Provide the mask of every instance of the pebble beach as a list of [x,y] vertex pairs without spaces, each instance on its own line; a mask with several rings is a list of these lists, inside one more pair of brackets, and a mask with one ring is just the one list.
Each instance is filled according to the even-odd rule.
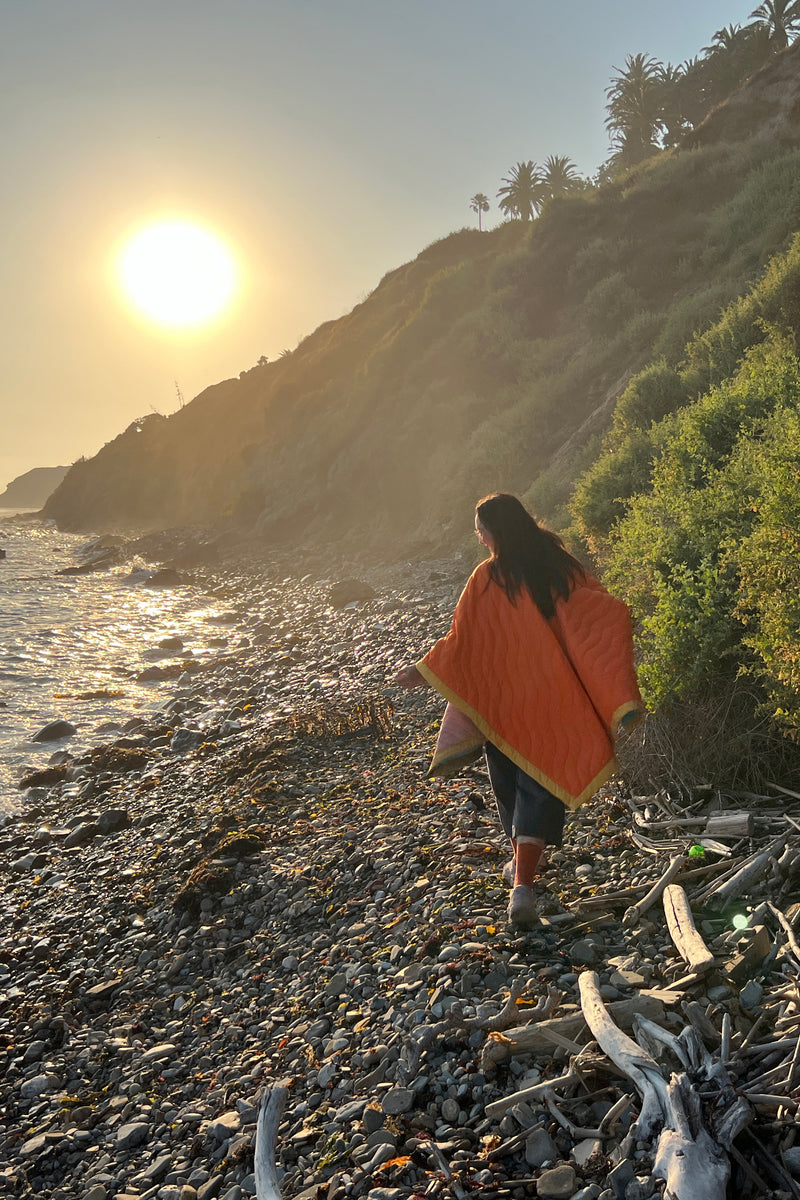
[[[624,1145],[640,1105],[635,1088],[606,1062],[580,1019],[579,976],[594,971],[604,1000],[628,1026],[634,1009],[676,1032],[691,1022],[713,1056],[724,1045],[736,1089],[754,1096],[750,1124],[775,1167],[751,1166],[775,1197],[798,1195],[796,1071],[800,997],[793,946],[763,907],[771,898],[782,912],[796,899],[798,857],[778,855],[737,901],[750,929],[732,929],[728,914],[706,906],[701,927],[715,960],[714,970],[693,974],[679,956],[659,909],[625,920],[634,901],[648,892],[676,851],[674,838],[652,848],[631,833],[637,804],[650,823],[671,804],[631,799],[620,782],[569,820],[563,849],[551,853],[537,888],[542,923],[527,933],[508,926],[502,867],[507,855],[484,770],[478,766],[449,781],[425,780],[443,702],[430,692],[401,693],[389,685],[393,668],[416,657],[444,632],[470,563],[442,560],[360,572],[258,566],[206,569],[200,582],[221,608],[232,637],[200,663],[182,660],[177,641],[149,680],[159,704],[96,745],[73,754],[63,741],[21,781],[19,806],[0,826],[0,1194],[67,1200],[236,1200],[255,1195],[254,1146],[259,1104],[270,1086],[289,1089],[275,1155],[283,1196],[320,1200],[544,1196],[557,1200],[644,1200],[664,1194],[649,1144]],[[741,856],[781,830],[789,799],[753,798],[756,821],[748,845],[729,843],[726,853]],[[705,887],[723,856],[687,865],[686,886]],[[579,1057],[585,1074],[561,1097],[547,1088]],[[761,1085],[765,1057],[747,1057],[747,1047],[766,1046],[783,1072]],[[741,967],[757,926],[767,929],[767,943]],[[712,791],[693,805],[692,814],[715,809]]]

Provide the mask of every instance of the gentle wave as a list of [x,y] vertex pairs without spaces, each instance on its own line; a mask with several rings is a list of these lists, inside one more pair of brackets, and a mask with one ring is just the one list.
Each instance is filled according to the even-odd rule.
[[[0,523],[0,546],[7,554],[0,562],[0,811],[18,808],[21,796],[17,783],[27,771],[46,765],[54,751],[67,748],[74,754],[104,740],[98,729],[110,723],[119,728],[133,716],[143,716],[158,709],[168,699],[156,684],[137,684],[134,677],[148,665],[207,655],[207,638],[219,638],[219,625],[206,623],[219,613],[212,599],[192,587],[155,591],[129,581],[131,566],[82,576],[58,576],[57,571],[74,564],[86,537],[64,534],[47,526],[23,521]],[[79,729],[69,741],[40,744],[31,740],[45,724],[62,717]],[[159,640],[176,634],[183,639],[184,649],[172,657],[155,649]]]

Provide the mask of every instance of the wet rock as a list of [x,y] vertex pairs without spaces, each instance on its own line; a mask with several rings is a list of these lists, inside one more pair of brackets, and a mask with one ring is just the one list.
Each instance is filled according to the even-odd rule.
[[157,644],[157,648],[164,651],[173,652],[183,651],[184,645],[183,639],[177,635],[173,635],[159,640]]
[[49,723],[42,728],[33,736],[32,741],[37,742],[47,742],[60,740],[64,738],[69,737],[78,732],[77,727],[68,721],[63,719],[58,719]]
[[167,673],[165,669],[156,665],[153,665],[145,668],[136,675],[136,683],[142,683],[160,681],[167,678]]
[[67,774],[68,766],[65,764],[53,765],[46,768],[28,773],[20,781],[18,785],[21,790],[40,787],[47,788],[63,781]]
[[189,577],[172,568],[164,568],[157,571],[144,581],[144,586],[153,589],[160,589],[187,586],[192,582]]
[[22,874],[40,870],[49,862],[48,855],[40,852],[31,852],[11,862],[11,867],[12,872]]

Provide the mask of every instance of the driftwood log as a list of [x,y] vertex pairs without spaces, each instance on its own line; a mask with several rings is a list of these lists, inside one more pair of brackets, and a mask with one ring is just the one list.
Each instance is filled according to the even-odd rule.
[[[572,1053],[579,1053],[582,1048],[575,1039],[585,1035],[587,1026],[585,1015],[581,1010],[564,1017],[551,1019],[490,1034],[483,1048],[481,1062],[484,1069],[515,1055],[552,1051],[558,1045]],[[639,1014],[656,1021],[664,1019],[665,1008],[661,999],[641,992],[636,998],[614,1002],[610,1007],[613,1018],[623,1028],[631,1029],[634,1017]]]
[[656,901],[660,899],[665,889],[675,878],[687,862],[687,857],[683,854],[678,854],[672,858],[668,867],[656,883],[644,897],[626,911],[623,917],[623,925],[630,928],[638,924],[643,916]]
[[[730,1172],[729,1158],[724,1148],[705,1128],[700,1100],[685,1071],[672,1075],[668,1085],[656,1060],[614,1024],[600,995],[598,976],[593,972],[584,972],[579,979],[581,1002],[587,1023],[604,1052],[634,1083],[643,1099],[640,1114],[627,1140],[628,1149],[635,1139],[650,1140],[658,1127],[663,1127],[656,1148],[653,1173],[666,1181],[665,1195],[672,1200],[724,1200]],[[708,1058],[695,1031],[690,1026],[679,1039],[648,1023],[645,1028],[651,1042],[668,1045],[684,1067],[705,1065]],[[740,1110],[729,1131],[731,1140],[749,1118],[749,1107],[744,1113]],[[721,1067],[713,1067],[719,1084]]]
[[634,1127],[633,1136],[646,1141],[651,1138],[655,1130],[662,1122],[666,1104],[666,1084],[655,1060],[615,1024],[608,1012],[599,991],[599,981],[596,972],[586,971],[578,978],[582,1009],[587,1025],[603,1051],[625,1075],[632,1079],[643,1100],[639,1117]]
[[680,955],[692,971],[701,972],[708,970],[714,965],[715,959],[696,929],[687,897],[682,887],[677,884],[670,884],[664,889],[663,904],[668,929],[673,942]]
[[265,1090],[260,1109],[256,1132],[254,1159],[254,1170],[256,1193],[256,1200],[282,1200],[275,1159],[277,1135],[288,1094],[288,1088],[276,1086]]
[[720,885],[713,885],[697,898],[706,901],[711,900],[712,906],[721,909],[748,889],[751,884],[765,873],[770,861],[778,851],[783,852],[787,840],[784,836],[777,838],[764,849],[748,858],[730,878]]

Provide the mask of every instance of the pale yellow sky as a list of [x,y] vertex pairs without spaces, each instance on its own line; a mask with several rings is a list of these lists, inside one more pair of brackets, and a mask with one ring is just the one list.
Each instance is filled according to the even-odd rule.
[[[336,0],[137,0],[28,0],[0,8],[0,132],[5,182],[0,207],[3,240],[0,327],[3,379],[0,394],[0,486],[27,470],[89,456],[141,414],[177,408],[176,381],[187,401],[205,387],[292,347],[321,322],[348,312],[390,270],[416,255],[426,244],[474,221],[468,199],[481,190],[493,201],[488,226],[499,220],[495,197],[503,178],[518,160],[566,153],[589,175],[607,155],[603,89],[626,54],[645,51],[676,63],[697,53],[723,24],[746,21],[753,0],[674,0],[668,10],[653,0],[576,0],[566,7],[543,0],[513,0],[494,8],[478,0]],[[181,216],[218,229],[241,263],[242,288],[224,319],[194,331],[163,330],[135,316],[120,298],[111,270],[111,254],[126,231],[165,216]]]

